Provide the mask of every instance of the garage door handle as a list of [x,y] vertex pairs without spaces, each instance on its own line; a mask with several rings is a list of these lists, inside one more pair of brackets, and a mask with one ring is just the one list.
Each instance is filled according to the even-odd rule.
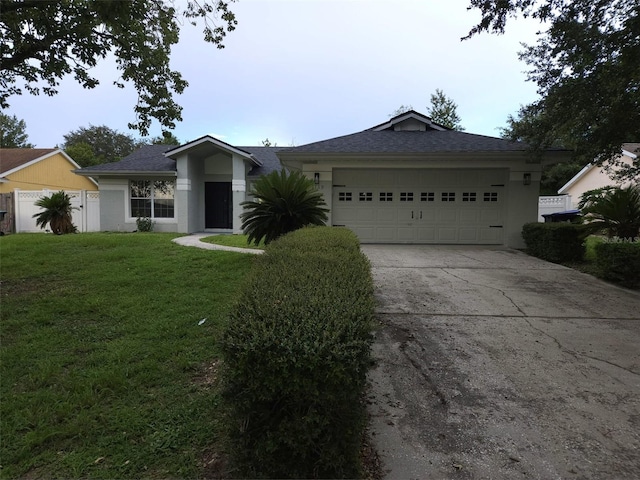
[[414,213],[412,210],[411,215],[412,220],[414,217]]

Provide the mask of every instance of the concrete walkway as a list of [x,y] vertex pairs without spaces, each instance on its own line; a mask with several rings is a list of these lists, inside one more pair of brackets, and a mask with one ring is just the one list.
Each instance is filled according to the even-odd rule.
[[373,350],[376,365],[369,375],[371,394],[369,401],[372,440],[380,454],[386,479],[611,479],[637,479],[640,471],[640,293],[615,287],[590,276],[507,249],[481,247],[364,245],[363,250],[372,263],[381,328],[377,331]]
[[193,234],[173,239],[173,242],[183,246],[193,247],[211,250],[219,250],[252,254],[261,254],[265,252],[260,249],[242,248],[227,246],[213,244],[201,241],[202,238],[213,236],[217,234],[203,233],[196,234]]

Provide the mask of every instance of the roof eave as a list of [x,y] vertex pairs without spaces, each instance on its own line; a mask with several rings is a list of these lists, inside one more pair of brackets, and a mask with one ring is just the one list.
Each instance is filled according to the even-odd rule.
[[137,170],[101,171],[92,171],[74,170],[73,172],[77,174],[82,176],[101,177],[105,177],[109,176],[114,177],[128,176],[132,175],[139,176],[177,176],[177,171],[143,171]]

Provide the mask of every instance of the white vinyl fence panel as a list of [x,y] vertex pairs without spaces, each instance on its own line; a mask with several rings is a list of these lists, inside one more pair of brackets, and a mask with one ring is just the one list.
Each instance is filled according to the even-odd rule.
[[[73,223],[79,232],[91,232],[100,231],[99,191],[65,191],[70,196],[73,209],[72,218]],[[16,233],[31,232],[39,232],[48,231],[42,229],[36,225],[36,221],[33,215],[38,213],[43,209],[35,206],[35,202],[42,197],[49,196],[54,192],[50,190],[27,191],[15,189],[15,219]]]
[[556,196],[539,196],[538,217],[538,222],[544,222],[544,218],[543,215],[566,211],[572,209],[571,195],[560,195]]

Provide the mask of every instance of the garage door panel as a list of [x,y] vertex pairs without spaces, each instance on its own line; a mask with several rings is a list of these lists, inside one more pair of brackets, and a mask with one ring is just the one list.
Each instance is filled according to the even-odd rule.
[[396,209],[380,208],[376,211],[375,218],[378,223],[390,223],[395,224],[397,221],[397,213]]
[[437,212],[436,217],[438,223],[455,223],[458,219],[456,210],[450,209],[442,209]]
[[392,242],[396,240],[396,227],[377,227],[375,230],[375,236],[378,241],[387,242]]
[[441,227],[437,229],[437,238],[439,242],[444,243],[457,243],[457,227]]
[[479,243],[489,244],[502,243],[503,228],[478,228],[479,239]]
[[478,240],[478,229],[469,227],[460,227],[458,234],[458,239],[460,243],[476,243]]
[[480,214],[481,223],[496,224],[500,224],[502,221],[502,215],[500,211],[492,211],[482,210]]
[[397,240],[401,242],[407,242],[414,241],[415,239],[415,228],[412,226],[408,227],[398,227],[397,231],[398,235]]
[[416,241],[421,242],[432,243],[436,243],[436,227],[423,227],[421,226],[416,229],[417,232]]
[[504,214],[504,187],[507,177],[506,170],[404,169],[335,169],[334,174],[333,203],[332,217],[334,225],[344,225],[352,229],[363,242],[372,243],[414,242],[423,243],[468,243],[501,244],[503,240],[503,228],[489,228],[503,225]]

